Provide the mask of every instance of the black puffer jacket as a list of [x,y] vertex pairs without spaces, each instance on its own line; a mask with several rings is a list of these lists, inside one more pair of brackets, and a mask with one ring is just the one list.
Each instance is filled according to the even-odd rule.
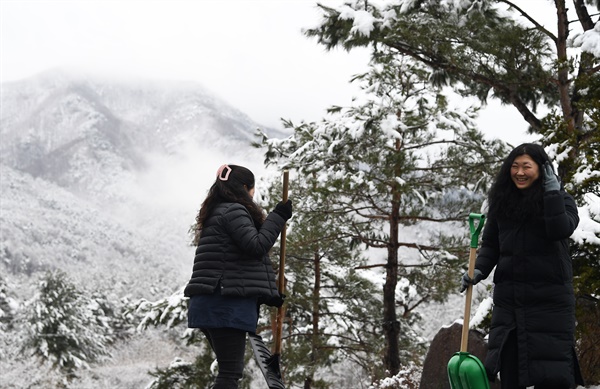
[[576,383],[583,384],[574,349],[575,314],[574,309],[575,302],[572,281],[573,276],[571,260],[568,247],[568,239],[578,225],[579,219],[576,205],[572,197],[564,191],[552,191],[544,194],[544,215],[521,223],[488,218],[482,236],[482,245],[475,265],[486,277],[496,267],[494,278],[494,302],[488,352],[485,363],[488,373],[494,376],[499,371],[502,348],[510,331],[516,331],[519,361],[519,385],[529,386],[547,383],[569,387]]
[[269,304],[280,301],[272,265],[268,253],[274,244],[285,224],[285,220],[276,213],[270,213],[261,227],[257,229],[250,214],[243,205],[236,203],[223,203],[218,205],[204,223],[200,240],[195,253],[192,277],[184,291],[185,296],[191,296],[201,294],[212,294],[220,282],[221,288],[221,295],[229,296],[259,297],[259,302]]

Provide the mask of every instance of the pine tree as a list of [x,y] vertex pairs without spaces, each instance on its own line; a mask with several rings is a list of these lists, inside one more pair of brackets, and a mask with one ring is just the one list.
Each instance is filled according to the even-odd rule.
[[101,306],[95,301],[89,298],[72,283],[63,271],[53,271],[45,274],[40,280],[37,293],[28,303],[26,310],[26,325],[29,330],[23,347],[44,362],[48,362],[54,367],[65,373],[68,378],[73,378],[77,369],[88,367],[90,363],[107,354],[107,345],[111,342],[112,329],[107,318],[103,317],[99,310]]
[[[431,301],[443,301],[455,284],[462,261],[457,258],[464,255],[466,232],[464,224],[469,213],[479,209],[499,155],[507,151],[501,142],[486,141],[473,125],[474,110],[453,110],[441,90],[429,87],[430,74],[425,67],[407,58],[398,58],[385,49],[373,55],[370,72],[356,78],[363,83],[364,95],[356,105],[348,108],[335,107],[321,123],[288,124],[295,133],[285,140],[271,140],[264,136],[263,141],[267,162],[289,167],[306,177],[313,175],[315,188],[301,195],[312,197],[311,212],[326,213],[338,227],[331,239],[342,239],[355,245],[363,246],[385,258],[385,263],[374,262],[370,267],[384,269],[383,298],[383,316],[379,319],[385,342],[383,363],[388,375],[394,375],[409,362],[412,339],[411,325],[418,319],[414,311],[419,305]],[[401,228],[406,226],[419,233],[413,234]]]
[[11,305],[11,301],[15,301],[9,296],[9,292],[4,277],[0,276],[0,332],[3,333],[13,328],[14,315],[13,308]]
[[12,296],[11,292],[4,277],[0,276],[0,345],[1,343],[0,352],[0,359],[8,361],[15,338],[14,333],[15,328],[14,327],[18,306],[16,301]]

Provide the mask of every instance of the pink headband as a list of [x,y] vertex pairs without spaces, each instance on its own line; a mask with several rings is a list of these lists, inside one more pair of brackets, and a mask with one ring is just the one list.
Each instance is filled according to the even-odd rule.
[[[232,170],[227,164],[225,164],[218,168],[217,175],[218,179],[222,181],[227,181]],[[223,172],[225,171],[225,173],[223,176]]]

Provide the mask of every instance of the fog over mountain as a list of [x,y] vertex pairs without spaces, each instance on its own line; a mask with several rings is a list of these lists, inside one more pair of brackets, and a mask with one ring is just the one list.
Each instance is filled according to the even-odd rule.
[[[193,252],[188,243],[187,231],[218,167],[223,163],[243,163],[260,175],[262,158],[259,151],[250,146],[257,128],[261,126],[199,85],[192,83],[142,80],[118,80],[53,70],[29,79],[2,84],[0,139],[1,186],[0,241],[1,262],[8,277],[23,278],[51,268],[60,268],[85,281],[118,288],[119,292],[139,297],[153,289],[159,294],[179,286],[189,275]],[[266,130],[275,136],[279,136],[276,130]]]

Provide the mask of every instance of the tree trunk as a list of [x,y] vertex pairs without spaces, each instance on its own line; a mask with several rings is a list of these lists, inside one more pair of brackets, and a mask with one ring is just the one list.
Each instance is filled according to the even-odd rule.
[[[397,248],[392,247],[394,243],[390,242],[390,247],[388,247],[388,257],[386,273],[386,280],[383,289],[384,321],[383,324],[384,335],[386,340],[386,347],[384,357],[384,366],[391,376],[397,374],[400,368],[399,349],[399,334],[400,324],[397,319],[395,304],[395,293],[398,276],[398,263]],[[389,231],[397,234],[398,230],[397,225],[392,224]]]
[[559,97],[564,119],[567,124],[568,130],[571,134],[574,130],[573,109],[571,102],[569,91],[569,74],[567,48],[567,41],[569,29],[568,26],[568,22],[567,11],[564,0],[556,0],[557,16],[558,21],[557,25],[558,33],[556,44],[558,64],[558,85]]
[[[567,49],[567,42],[569,31],[569,21],[567,15],[567,10],[565,0],[555,0],[557,10],[558,30],[558,34],[556,43],[558,64],[558,92],[564,120],[568,134],[568,138],[573,138],[580,127],[583,119],[583,112],[579,112],[578,108],[573,103],[573,99],[575,95],[571,93],[572,87],[569,78],[569,65]],[[568,159],[562,161],[559,165],[558,174],[563,179],[570,177],[574,172],[575,166],[574,162],[580,153],[578,149],[578,144],[573,143],[568,154]],[[584,66],[584,61],[581,61],[580,68]],[[585,59],[585,52],[581,57]]]
[[[397,319],[395,293],[398,280],[398,243],[400,199],[400,195],[399,184],[393,179],[392,189],[392,207],[390,217],[390,236],[388,246],[388,255],[386,267],[386,280],[383,289],[384,320],[383,325],[384,334],[386,341],[386,347],[384,357],[384,365],[387,371],[390,376],[396,375],[400,369],[399,344],[399,338],[400,324]],[[396,148],[400,149],[400,141],[396,140]]]
[[319,320],[320,316],[319,311],[320,289],[321,280],[320,261],[320,257],[318,251],[314,251],[314,270],[315,268],[312,302],[312,332],[311,345],[310,364],[304,384],[304,389],[310,389],[313,381],[314,381],[314,369],[317,364],[317,356],[319,344],[319,336],[320,332],[319,327]]

